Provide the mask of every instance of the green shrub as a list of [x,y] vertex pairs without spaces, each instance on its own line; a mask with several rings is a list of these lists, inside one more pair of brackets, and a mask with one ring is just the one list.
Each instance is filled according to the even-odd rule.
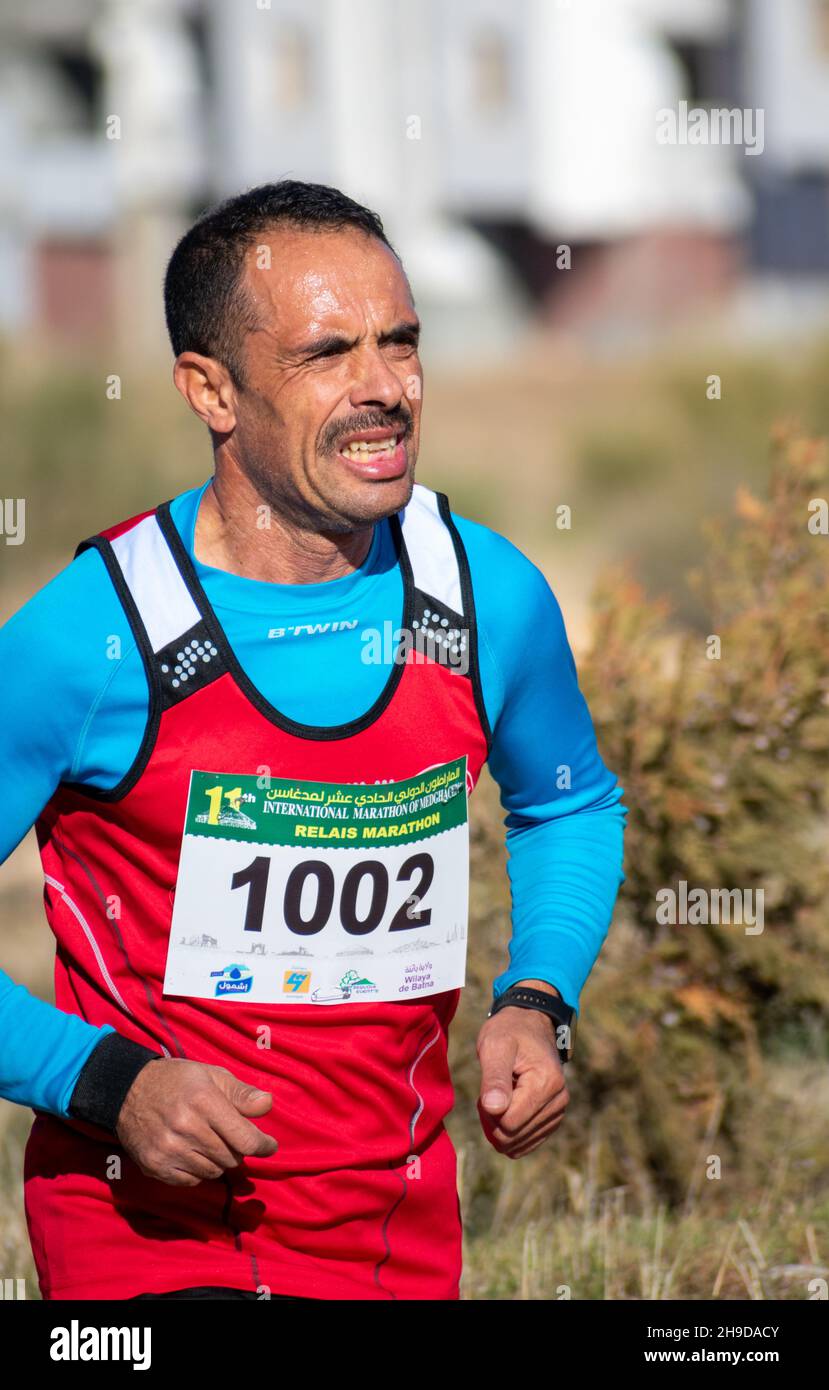
[[[607,942],[582,996],[581,1026],[567,1119],[553,1141],[531,1157],[513,1200],[516,1218],[546,1221],[562,1198],[585,1184],[629,1186],[642,1202],[692,1203],[761,1184],[775,1159],[788,1154],[807,1186],[829,1165],[829,1127],[804,1125],[804,1096],[772,1095],[768,1070],[794,1057],[825,1057],[829,1004],[829,538],[808,531],[810,499],[829,496],[829,468],[823,443],[781,432],[775,442],[769,494],[763,501],[740,489],[733,520],[706,525],[704,553],[691,581],[707,618],[707,633],[690,632],[672,619],[666,602],[650,600],[627,569],[606,575],[595,594],[592,644],[579,669],[604,760],[620,780],[629,812],[623,887]],[[454,1125],[465,1155],[465,1195],[471,1235],[486,1230],[504,1201],[502,1163],[476,1136],[474,1041],[492,975],[501,967],[508,909],[500,883],[502,826],[491,788],[474,824],[474,872],[483,877],[473,900],[473,976],[455,1044],[459,1107]],[[760,934],[734,922],[693,925],[659,924],[656,893],[684,882],[691,888],[764,890],[764,924]],[[729,1182],[704,1184],[707,1155],[718,1154]],[[713,635],[721,641],[719,660],[706,655]]]

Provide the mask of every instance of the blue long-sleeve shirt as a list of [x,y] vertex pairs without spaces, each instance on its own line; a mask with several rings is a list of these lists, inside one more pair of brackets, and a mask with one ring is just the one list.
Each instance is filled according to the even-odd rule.
[[[622,873],[623,790],[601,760],[557,600],[540,571],[503,536],[452,513],[469,558],[478,621],[481,682],[493,740],[488,764],[504,806],[512,914],[509,967],[494,981],[495,994],[521,979],[545,979],[574,1007],[607,932]],[[77,557],[0,629],[0,668],[16,676],[0,684],[0,763],[4,770],[4,815],[0,823],[0,862],[16,847],[63,779],[109,789],[125,775],[141,744],[149,707],[145,670],[118,597],[96,550]],[[201,564],[193,552],[198,505],[209,481],[175,498],[170,512],[243,670],[269,701],[304,724],[340,724],[370,708],[388,677],[387,665],[358,659],[366,631],[398,625],[403,585],[388,523],[378,524],[366,561],[349,576],[317,584],[287,585],[249,579]],[[77,1078],[92,1051],[111,1028],[97,1028],[38,999],[0,971],[0,1096],[65,1117]]]

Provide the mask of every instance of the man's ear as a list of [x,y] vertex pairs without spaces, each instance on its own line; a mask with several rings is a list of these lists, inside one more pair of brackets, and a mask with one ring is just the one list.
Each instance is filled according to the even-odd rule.
[[236,425],[236,406],[237,394],[228,369],[215,359],[192,351],[185,351],[176,358],[173,369],[173,382],[193,411],[208,427],[213,435],[228,435]]

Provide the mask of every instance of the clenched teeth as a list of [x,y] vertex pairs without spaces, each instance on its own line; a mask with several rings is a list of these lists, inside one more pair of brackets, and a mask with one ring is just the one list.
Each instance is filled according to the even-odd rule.
[[353,441],[343,446],[340,451],[343,456],[358,459],[363,459],[374,456],[393,453],[397,446],[400,436],[395,434],[383,439],[371,441]]

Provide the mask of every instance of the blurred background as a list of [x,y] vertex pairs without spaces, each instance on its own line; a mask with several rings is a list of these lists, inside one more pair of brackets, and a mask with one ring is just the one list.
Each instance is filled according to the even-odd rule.
[[[424,327],[424,430],[418,478],[447,492],[455,510],[504,532],[544,570],[561,604],[605,758],[624,786],[630,814],[627,879],[606,947],[585,991],[571,1114],[550,1146],[517,1167],[489,1152],[477,1126],[474,1040],[494,974],[504,967],[509,909],[497,791],[482,784],[476,814],[471,977],[453,1042],[459,1102],[451,1123],[461,1155],[469,1298],[627,1298],[810,1298],[829,1275],[829,1160],[827,808],[829,639],[823,619],[829,538],[806,530],[808,502],[829,493],[822,439],[829,425],[829,1],[788,0],[320,0],[0,0],[0,400],[4,427],[3,496],[26,501],[26,543],[0,546],[0,618],[5,618],[70,559],[77,540],[201,481],[213,470],[201,429],[172,389],[160,283],[172,245],[200,210],[225,195],[284,176],[331,183],[378,211],[407,269]],[[30,835],[0,874],[2,968],[48,997],[52,948],[40,910],[40,864]],[[661,886],[695,882],[767,891],[767,932],[735,942],[734,929],[658,929],[653,898]],[[0,1102],[4,1204],[0,1233],[4,1273],[32,1276],[22,1212],[19,1163],[31,1116]],[[705,636],[727,632],[722,663],[703,661]],[[705,1159],[725,1155],[724,1177],[708,1180]],[[732,112],[727,143],[708,116]]]

